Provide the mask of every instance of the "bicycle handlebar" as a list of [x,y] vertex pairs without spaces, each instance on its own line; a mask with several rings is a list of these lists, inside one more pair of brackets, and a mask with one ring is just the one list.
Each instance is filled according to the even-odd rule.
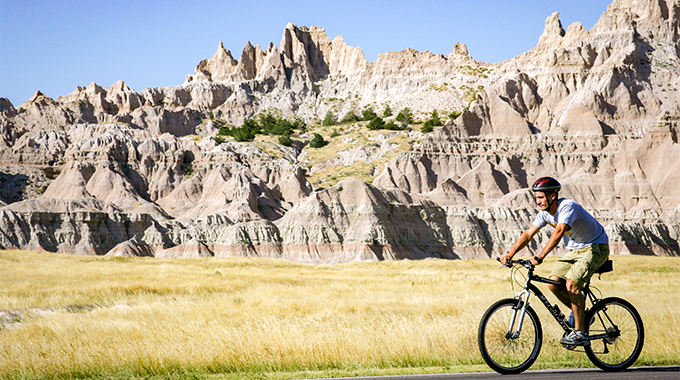
[[[531,260],[518,259],[514,260],[510,259],[511,260],[507,260],[506,264],[501,266],[509,267],[510,268],[514,266],[515,265],[523,266],[528,269],[532,269],[535,267]],[[496,258],[496,260],[500,262],[500,258]]]

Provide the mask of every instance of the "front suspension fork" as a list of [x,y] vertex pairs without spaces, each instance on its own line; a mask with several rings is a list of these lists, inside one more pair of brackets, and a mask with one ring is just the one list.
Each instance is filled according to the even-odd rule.
[[[525,289],[516,296],[517,301],[518,300],[517,304],[513,308],[514,310],[511,317],[508,330],[505,336],[508,339],[515,339],[519,338],[526,312],[529,302],[530,292]],[[515,331],[512,330],[514,326],[516,321],[517,321],[517,325]],[[517,317],[518,317],[518,311],[519,313],[519,322]]]

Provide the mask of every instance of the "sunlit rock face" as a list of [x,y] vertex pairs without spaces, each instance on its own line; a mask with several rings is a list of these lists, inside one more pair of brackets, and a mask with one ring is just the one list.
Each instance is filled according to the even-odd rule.
[[[360,48],[349,46],[340,35],[331,40],[322,28],[286,25],[279,46],[245,46],[238,59],[220,43],[215,55],[202,61],[180,86],[148,88],[138,93],[120,80],[110,88],[93,83],[53,100],[39,92],[17,108],[7,99],[0,99],[0,248],[121,256],[196,257],[256,256],[319,263],[371,260],[484,258],[506,252],[537,213],[529,186],[538,176],[551,175],[563,182],[562,196],[576,198],[606,226],[614,253],[679,255],[680,215],[678,122],[680,114],[679,2],[615,0],[590,31],[578,23],[563,27],[556,12],[548,17],[536,48],[499,64],[473,60],[464,44],[456,44],[449,55],[407,50],[380,54],[375,62],[368,62]],[[332,111],[339,116],[371,106],[380,111],[387,104],[396,112],[408,106],[419,120],[437,109],[446,121],[444,127],[417,137],[410,150],[375,168],[371,183],[348,177],[332,187],[315,189],[306,178],[309,135],[302,135],[300,144],[273,152],[261,144],[217,141],[214,136],[223,124],[238,125],[255,114],[274,110],[284,117],[300,117],[312,124]],[[385,141],[347,149],[328,159],[334,166],[377,161],[395,147]],[[546,241],[549,231],[541,232],[529,248],[536,250]],[[452,110],[462,113],[455,120],[446,118]]]

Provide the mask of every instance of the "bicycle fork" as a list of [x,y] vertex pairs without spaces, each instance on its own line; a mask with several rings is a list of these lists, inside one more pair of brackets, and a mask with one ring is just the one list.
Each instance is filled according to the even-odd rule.
[[[509,325],[508,331],[505,335],[506,339],[517,339],[519,338],[523,323],[526,314],[526,310],[529,304],[530,293],[526,288],[518,294],[515,298],[518,300],[517,304],[513,307],[513,311]],[[513,329],[518,316],[519,311],[519,320],[516,327],[515,331],[513,333]]]

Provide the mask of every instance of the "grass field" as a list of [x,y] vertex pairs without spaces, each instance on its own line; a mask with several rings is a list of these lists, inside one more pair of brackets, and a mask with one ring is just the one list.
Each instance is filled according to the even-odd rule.
[[[269,378],[278,379],[308,377],[432,372],[487,371],[476,346],[476,332],[480,317],[491,302],[513,295],[508,269],[500,269],[494,260],[447,261],[439,260],[353,263],[329,266],[296,264],[284,261],[260,259],[179,259],[113,258],[13,251],[0,251],[0,379],[105,378],[195,378],[204,379]],[[592,282],[606,295],[618,295],[631,301],[641,313],[646,327],[646,346],[636,365],[667,365],[680,363],[680,258],[614,256],[615,271]],[[592,367],[584,354],[570,352],[559,347],[560,332],[543,307],[536,305],[544,327],[544,349],[533,368]],[[547,273],[551,267],[550,259],[538,272]]]

